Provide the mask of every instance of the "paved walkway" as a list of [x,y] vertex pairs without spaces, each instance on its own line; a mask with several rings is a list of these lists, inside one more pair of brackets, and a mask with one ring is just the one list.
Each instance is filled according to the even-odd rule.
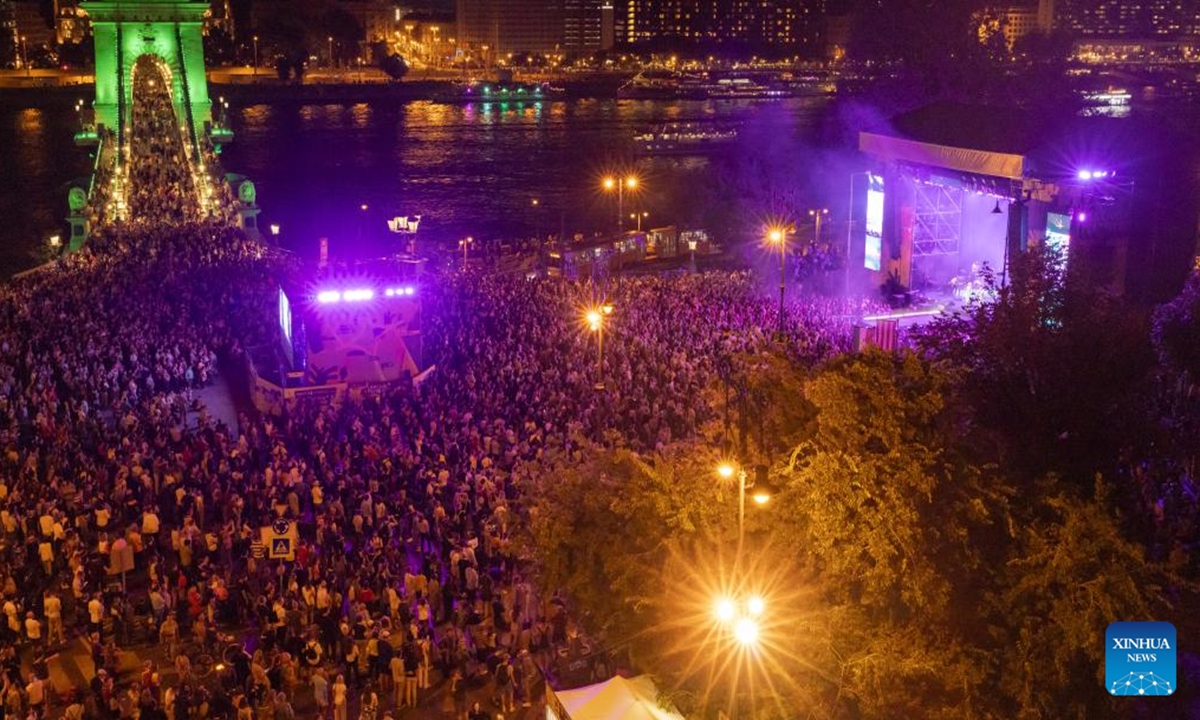
[[[65,707],[61,699],[73,690],[79,689],[86,693],[95,670],[88,643],[81,637],[76,637],[47,658],[47,668],[54,695],[48,718],[60,718]],[[395,710],[392,703],[393,695],[390,689],[375,688],[380,702],[380,712],[391,710],[395,718],[433,718],[439,720],[465,720],[454,713],[454,703],[449,691],[449,684],[436,669],[431,672],[432,688],[419,691],[418,707]],[[153,661],[165,687],[176,685],[177,675],[162,646],[157,643],[140,643],[121,648],[117,684],[122,687],[137,680],[146,660]],[[300,681],[291,700],[298,718],[317,718],[310,685]],[[518,706],[515,712],[502,713],[505,720],[535,720],[544,716],[543,684],[539,679],[536,701],[528,708]],[[492,702],[492,683],[488,681],[468,693],[468,703],[479,702],[495,719],[500,711]],[[348,717],[357,718],[362,689],[350,687]],[[214,672],[201,680],[214,692],[222,692],[220,677]],[[329,674],[331,680],[337,675],[336,669]],[[185,647],[184,652],[190,656],[195,655]],[[30,669],[27,663],[23,669],[26,674]]]

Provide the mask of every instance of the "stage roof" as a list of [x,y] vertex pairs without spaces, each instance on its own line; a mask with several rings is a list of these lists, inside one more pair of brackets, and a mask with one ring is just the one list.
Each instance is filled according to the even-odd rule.
[[1151,136],[1138,120],[1077,116],[1069,109],[1061,116],[1044,116],[1009,107],[996,107],[940,102],[893,117],[887,122],[860,133],[859,150],[886,161],[911,163],[1012,180],[1030,177],[1046,180],[1073,177],[1079,169],[1124,169],[1153,155],[1156,149],[1148,144]]

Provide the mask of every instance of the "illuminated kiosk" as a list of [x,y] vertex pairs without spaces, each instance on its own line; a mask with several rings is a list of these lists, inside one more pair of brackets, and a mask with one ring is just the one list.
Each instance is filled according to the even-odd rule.
[[83,7],[90,19],[95,45],[95,123],[110,129],[119,138],[119,147],[123,148],[131,109],[134,67],[139,58],[148,55],[161,61],[169,74],[177,117],[187,124],[187,137],[195,151],[211,124],[211,104],[208,93],[203,50],[202,27],[210,3],[185,0],[85,0]]
[[859,149],[874,160],[873,170],[851,178],[852,216],[847,241],[851,267],[860,281],[858,287],[882,286],[893,276],[890,288],[909,290],[897,294],[893,304],[932,308],[969,299],[982,288],[981,269],[986,265],[1003,282],[1009,258],[1040,242],[1058,245],[1070,258],[1085,252],[1107,269],[1114,289],[1121,290],[1125,279],[1132,190],[1126,158],[1092,152],[1067,152],[1065,148],[1113,146],[1087,141],[1096,137],[1111,137],[1113,126],[1101,120],[1070,117],[1049,125],[1017,110],[943,103],[922,108],[892,119],[886,132],[860,132]]
[[432,370],[424,365],[422,342],[421,300],[422,261],[404,258],[349,265],[335,265],[316,272],[303,282],[285,282],[279,289],[279,343],[252,349],[247,355],[253,403],[261,412],[278,414],[301,403],[340,403],[347,395],[356,396],[399,384],[421,382]]

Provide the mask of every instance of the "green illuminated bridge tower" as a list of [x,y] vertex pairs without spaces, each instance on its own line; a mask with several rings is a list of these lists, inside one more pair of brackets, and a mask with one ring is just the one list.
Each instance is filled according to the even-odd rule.
[[84,0],[82,7],[90,17],[95,43],[95,127],[77,134],[77,144],[95,146],[95,168],[88,187],[73,187],[69,193],[71,234],[69,250],[79,249],[93,230],[115,223],[175,224],[199,221],[238,222],[252,235],[258,235],[253,183],[242,179],[235,199],[217,158],[221,144],[232,138],[227,127],[214,127],[202,46],[202,25],[209,8],[208,0]]
[[124,147],[124,136],[129,128],[135,68],[140,57],[148,56],[166,70],[177,117],[186,124],[188,140],[195,151],[211,120],[211,104],[208,94],[202,40],[202,22],[210,4],[203,0],[87,0],[82,4],[90,19],[95,41],[95,115],[97,125],[104,125],[119,137],[118,147]]

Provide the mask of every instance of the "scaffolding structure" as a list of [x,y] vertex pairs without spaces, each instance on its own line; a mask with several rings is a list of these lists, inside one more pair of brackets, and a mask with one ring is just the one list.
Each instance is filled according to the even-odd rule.
[[961,188],[952,188],[937,184],[915,181],[913,185],[914,195],[913,257],[921,257],[958,254],[962,227],[962,211],[964,192]]

